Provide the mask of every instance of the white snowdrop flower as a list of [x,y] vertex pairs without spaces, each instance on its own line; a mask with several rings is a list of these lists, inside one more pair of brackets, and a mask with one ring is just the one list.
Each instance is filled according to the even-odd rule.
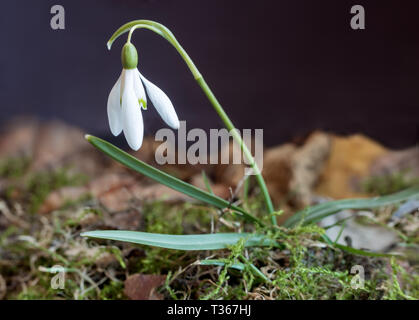
[[171,101],[163,91],[144,77],[137,69],[138,61],[138,57],[136,49],[129,41],[123,47],[121,56],[123,68],[122,73],[113,87],[108,97],[107,110],[110,129],[113,135],[117,136],[123,131],[129,146],[134,150],[138,150],[142,144],[144,132],[144,127],[141,109],[147,110],[147,102],[146,91],[149,98],[161,117],[168,125],[174,129],[179,129],[179,121],[175,110]]

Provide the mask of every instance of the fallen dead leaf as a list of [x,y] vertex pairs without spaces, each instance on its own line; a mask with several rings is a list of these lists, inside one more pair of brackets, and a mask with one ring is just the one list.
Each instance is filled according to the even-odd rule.
[[37,135],[31,167],[34,170],[39,170],[48,166],[59,166],[66,157],[71,156],[86,147],[86,143],[83,132],[77,128],[70,126],[58,121],[52,121],[40,126]]
[[[236,149],[237,154],[241,156],[241,164],[233,164],[234,158],[235,149],[233,148],[238,148],[236,144],[231,141],[230,143],[222,145],[220,149],[220,153],[218,156],[218,162],[219,164],[214,167],[214,180],[218,183],[224,184],[232,188],[236,187],[243,178],[245,174],[245,170],[246,166],[243,159],[241,151]],[[228,164],[221,164],[222,162],[221,155],[228,154]],[[247,145],[251,145],[248,142]]]
[[82,197],[83,195],[87,194],[88,190],[86,187],[64,187],[50,193],[47,197],[39,210],[39,213],[44,214],[58,209],[63,206],[67,202],[76,201]]
[[32,157],[37,132],[39,125],[35,120],[26,118],[20,118],[11,121],[3,127],[1,131],[0,142],[0,158],[3,158],[21,156]]
[[136,183],[136,179],[131,175],[112,172],[107,174],[106,174],[99,177],[90,182],[89,187],[91,194],[95,197],[100,197],[100,196],[113,191],[124,187],[128,187]]
[[[361,212],[354,213],[348,210],[344,210],[325,218],[319,223],[321,227],[326,227],[334,225],[326,230],[327,236],[334,241],[338,239],[337,243],[344,245],[348,245],[357,249],[370,250],[374,252],[387,252],[392,246],[398,242],[398,237],[396,232],[388,228],[375,224],[370,224],[360,223],[357,218],[362,216],[373,217],[371,212]],[[342,230],[340,225],[335,225],[337,222],[346,220],[344,229]]]
[[312,190],[318,180],[330,152],[331,139],[329,135],[321,132],[314,132],[307,140],[304,145],[295,152],[292,156],[291,166],[292,170],[292,178],[289,187],[293,194],[293,198],[295,205],[299,208],[305,207],[311,204],[312,200]]
[[131,207],[131,201],[133,197],[126,187],[122,187],[108,192],[103,194],[98,198],[101,204],[110,212],[117,212],[126,210]]
[[369,176],[371,164],[379,157],[387,153],[388,150],[376,142],[362,135],[358,134],[347,137],[332,136],[332,142],[330,155],[327,160],[319,182],[315,189],[315,193],[323,196],[337,199],[367,196],[360,189],[359,183],[365,178]]
[[[214,184],[210,182],[211,189],[214,194],[224,199],[229,199],[231,196],[230,187],[221,183],[216,183]],[[208,191],[208,190],[205,184],[202,174],[195,174],[191,179],[190,183],[195,186],[203,190]]]
[[419,177],[419,147],[414,147],[405,150],[399,151],[393,151],[389,153],[379,157],[372,163],[371,168],[371,175],[378,176],[386,175],[397,172],[405,172],[408,177],[415,178]]
[[264,164],[262,172],[274,203],[278,205],[283,196],[287,195],[289,188],[289,183],[291,180],[292,176],[291,159],[296,149],[295,145],[291,144],[285,144],[266,150],[264,157]]
[[112,229],[129,230],[139,230],[140,225],[142,220],[141,212],[135,209],[131,209],[123,212],[113,213],[105,218],[105,222],[106,226]]
[[125,280],[124,285],[124,292],[126,296],[132,300],[160,300],[163,298],[162,295],[157,293],[156,289],[165,283],[166,276],[159,275],[135,274],[130,276]]
[[144,185],[136,184],[129,189],[130,191],[136,199],[149,201],[152,200],[162,200],[170,202],[185,201],[192,201],[192,199],[186,195],[163,185],[158,184]]

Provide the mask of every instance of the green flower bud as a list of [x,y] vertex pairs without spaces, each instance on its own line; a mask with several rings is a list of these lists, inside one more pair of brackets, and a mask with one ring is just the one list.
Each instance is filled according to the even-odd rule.
[[137,67],[138,63],[138,56],[137,51],[134,45],[129,42],[128,42],[123,46],[122,50],[121,55],[122,64],[124,69],[133,69]]

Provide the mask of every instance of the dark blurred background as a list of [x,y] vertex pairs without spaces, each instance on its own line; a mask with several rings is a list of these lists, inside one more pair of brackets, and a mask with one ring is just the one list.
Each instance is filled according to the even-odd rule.
[[[239,128],[263,128],[265,144],[278,144],[306,134],[315,129],[322,129],[342,134],[362,132],[390,147],[399,148],[413,145],[417,142],[419,117],[419,25],[417,1],[280,0],[276,1],[215,0],[94,0],[88,1],[2,0],[0,6],[0,115],[2,123],[17,115],[33,115],[46,119],[60,119],[83,128],[88,132],[103,136],[109,136],[106,111],[107,97],[121,70],[120,49],[126,38],[118,39],[111,52],[106,49],[106,41],[119,26],[133,19],[153,19],[169,27],[192,58],[225,109]],[[219,128],[222,124],[175,50],[160,37],[148,31],[137,29],[133,41],[139,51],[139,66],[143,74],[165,91],[172,100],[181,120],[187,120],[187,127]],[[364,5],[366,12],[366,30],[353,31],[350,27],[350,7],[356,4]],[[67,29],[55,31],[50,28],[50,7],[55,4],[64,5]],[[147,135],[165,125],[150,107],[145,116]]]

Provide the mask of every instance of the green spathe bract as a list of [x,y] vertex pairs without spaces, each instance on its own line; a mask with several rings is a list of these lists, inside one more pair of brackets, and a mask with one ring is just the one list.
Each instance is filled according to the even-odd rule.
[[146,245],[179,250],[216,250],[229,248],[237,243],[240,239],[245,239],[244,246],[246,247],[257,246],[274,246],[276,242],[271,240],[266,237],[267,236],[247,233],[222,233],[210,234],[188,235],[172,235],[151,233],[131,231],[126,231],[108,230],[106,231],[96,231],[86,232],[81,235],[83,236],[121,241]]
[[121,54],[121,59],[122,65],[124,69],[133,69],[137,68],[138,64],[138,55],[137,51],[135,47],[132,43],[128,42],[123,46]]

